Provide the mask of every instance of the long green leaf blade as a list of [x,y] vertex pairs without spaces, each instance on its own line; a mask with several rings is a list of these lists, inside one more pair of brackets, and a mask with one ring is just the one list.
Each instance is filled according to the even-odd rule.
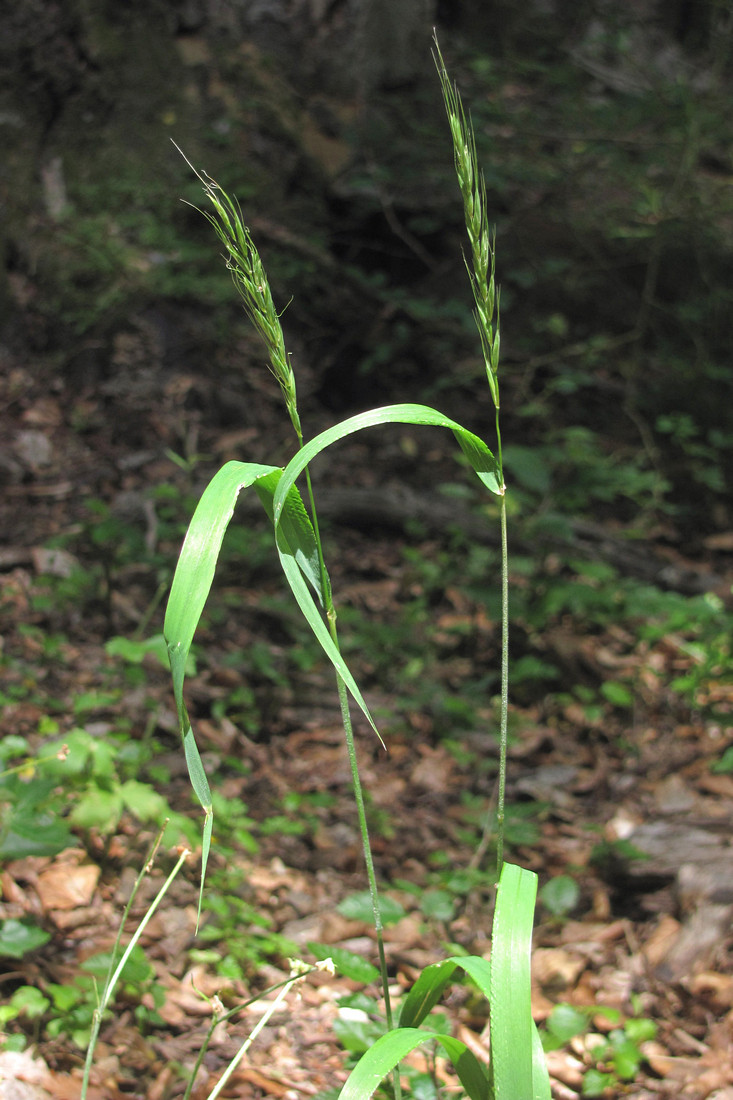
[[332,640],[327,627],[310,593],[295,559],[279,536],[277,546],[283,571],[299,606],[314,634],[378,737],[382,738],[357,685],[339,650]]
[[451,961],[462,967],[468,976],[471,977],[485,997],[490,1000],[491,966],[491,961],[479,956],[468,956],[466,957],[454,957]]
[[[322,603],[320,565],[314,529],[299,492],[295,486],[291,486],[281,513],[278,531],[279,537],[284,538],[299,567],[317,594]],[[258,478],[254,483],[254,487],[270,520],[274,524],[274,497],[283,472],[278,468],[272,473]]]
[[491,966],[489,961],[480,956],[455,956],[425,967],[413,985],[402,1003],[399,1020],[401,1027],[417,1026],[421,1024],[438,1001],[451,980],[456,969],[461,968],[472,978],[486,998],[490,999],[490,980]]
[[277,545],[282,567],[298,604],[322,647],[373,729],[378,733],[376,725],[347,666],[333,641],[307,586],[302,579],[302,566],[289,547],[285,531],[287,501],[298,477],[312,460],[327,447],[349,435],[366,428],[393,423],[400,423],[447,428],[453,432],[477,475],[492,493],[503,493],[498,480],[498,468],[493,454],[482,440],[445,415],[429,407],[416,404],[400,404],[374,409],[350,418],[321,433],[299,450],[283,471],[274,495],[273,520],[275,524]]
[[536,1092],[534,1078],[534,1028],[531,1012],[531,986],[530,973],[532,928],[538,877],[533,872],[511,864],[503,864],[499,885],[492,934],[491,985],[491,1046],[493,1078],[496,1100],[513,1100],[548,1097],[550,1093]]
[[457,965],[455,959],[447,959],[425,967],[403,1001],[400,1012],[399,1021],[401,1027],[416,1027],[420,1025],[439,1000],[452,977]]
[[550,1078],[545,1053],[537,1026],[533,1020],[532,1027],[532,1049],[533,1087],[532,1100],[552,1100]]
[[218,471],[204,491],[189,526],[179,558],[172,585],[164,623],[164,635],[167,642],[177,702],[182,698],[182,686],[186,662],[192,640],[212,584],[215,570],[224,535],[232,515],[239,492],[259,478],[278,472],[279,468],[250,463],[228,462]]
[[[194,791],[205,813],[202,843],[202,863],[199,914],[213,827],[213,816],[211,792],[185,706],[183,691],[186,663],[194,635],[211,588],[223,539],[241,490],[254,484],[268,516],[273,521],[274,496],[283,472],[277,467],[232,461],[224,465],[212,479],[202,495],[188,529],[175,572],[165,618],[164,631],[171,667],[174,695],[187,766]],[[305,576],[320,595],[320,575],[315,534],[297,488],[292,485],[283,499],[278,537],[290,560],[297,564],[299,576]]]
[[498,479],[498,467],[492,452],[480,438],[450,418],[430,407],[417,404],[398,404],[373,409],[347,419],[321,433],[302,447],[286,467],[275,495],[275,519],[276,525],[287,494],[299,475],[318,454],[333,443],[365,428],[392,423],[399,423],[447,428],[453,432],[476,473],[489,490],[496,495],[502,495],[503,490]]

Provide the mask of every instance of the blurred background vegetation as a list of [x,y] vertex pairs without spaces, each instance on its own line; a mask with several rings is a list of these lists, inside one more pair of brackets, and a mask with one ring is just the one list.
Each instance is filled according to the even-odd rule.
[[[731,10],[726,0],[614,3],[535,0],[520,11],[505,1],[392,0],[146,3],[20,2],[8,14],[3,44],[0,276],[4,349],[82,395],[87,387],[105,386],[112,405],[125,385],[124,334],[140,338],[147,366],[232,374],[232,350],[251,340],[234,296],[215,261],[208,225],[178,198],[199,203],[200,187],[168,139],[240,198],[278,292],[305,397],[335,413],[408,397],[434,401],[480,429],[485,418],[482,382],[460,255],[462,232],[444,121],[430,51],[434,23],[473,115],[497,234],[507,438],[522,443],[508,455],[521,491],[569,512],[608,516],[700,551],[706,537],[730,529],[731,424]],[[247,424],[246,387],[236,380],[204,414],[220,426]]]

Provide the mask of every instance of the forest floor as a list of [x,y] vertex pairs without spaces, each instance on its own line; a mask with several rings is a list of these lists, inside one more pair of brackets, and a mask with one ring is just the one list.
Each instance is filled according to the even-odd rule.
[[[587,1070],[606,1073],[604,1097],[733,1098],[733,898],[730,835],[733,775],[713,770],[733,732],[674,695],[668,685],[694,660],[680,635],[642,644],[619,624],[579,636],[559,622],[551,643],[570,674],[635,680],[634,706],[596,714],[564,697],[521,699],[513,707],[508,800],[519,811],[509,835],[509,859],[538,871],[541,886],[554,876],[569,876],[578,887],[567,911],[539,904],[534,944],[534,1015],[541,1026],[558,1002],[588,1010],[589,1030],[549,1056],[555,1097],[579,1097]],[[4,690],[1,736],[25,737],[33,749],[82,725],[100,741],[123,729],[131,741],[154,741],[170,807],[196,819],[178,740],[168,674],[152,657],[143,659],[144,677],[130,682],[123,662],[104,647],[112,637],[142,638],[160,631],[163,615],[155,593],[169,577],[180,535],[161,523],[167,485],[184,498],[190,478],[162,450],[206,454],[207,468],[233,456],[280,462],[289,448],[274,386],[264,371],[243,429],[216,435],[205,417],[218,383],[210,377],[148,369],[144,332],[118,339],[107,378],[73,384],[12,360],[4,365],[0,404],[4,489],[0,565]],[[240,800],[246,807],[210,860],[215,884],[224,875],[244,909],[216,915],[223,938],[240,945],[239,964],[223,977],[213,939],[195,940],[198,861],[193,857],[146,929],[142,942],[155,975],[143,995],[126,988],[101,1030],[89,1100],[180,1097],[211,1018],[214,994],[229,1008],[287,977],[287,962],[276,949],[245,964],[248,937],[261,944],[260,914],[308,960],[311,941],[375,958],[369,923],[338,911],[339,902],[365,888],[346,759],[328,667],[316,660],[269,672],[263,649],[281,655],[288,641],[276,570],[227,563],[221,587],[226,614],[203,628],[199,668],[188,684],[194,728],[229,815]],[[458,950],[488,954],[492,904],[492,851],[481,825],[495,795],[496,746],[489,703],[477,712],[484,723],[443,738],[426,704],[405,702],[370,681],[366,695],[375,712],[397,711],[385,724],[386,753],[367,730],[357,727],[363,781],[370,795],[377,873],[403,914],[387,928],[387,957],[396,997],[424,966]],[[110,947],[132,881],[144,862],[155,831],[125,811],[113,830],[75,830],[81,844],[55,854],[4,860],[0,916],[37,924],[49,934],[46,944],[4,962],[3,1000],[19,987],[73,987],[82,961]],[[361,989],[353,980],[314,973],[268,1022],[222,1092],[227,1097],[312,1097],[340,1087],[347,1075],[346,1055],[334,1029],[340,998]],[[351,529],[338,536],[342,548],[330,564],[337,598],[377,618],[414,595],[422,577],[407,562],[406,545],[437,561],[441,546],[433,537]],[[41,1019],[16,1018],[5,1030],[29,1037],[26,1051],[0,1053],[0,1097],[79,1097],[83,1058],[57,1005],[55,1038]],[[497,627],[473,595],[448,582],[432,610],[442,655],[429,671],[455,696],[496,658]],[[267,998],[252,1004],[214,1034],[192,1096],[202,1100],[262,1014]],[[408,436],[372,451],[363,442],[343,451],[340,477],[366,488],[388,482],[410,448]],[[456,1034],[486,1058],[487,1019],[483,1004],[464,987],[456,987],[443,1007]],[[246,729],[214,704],[242,685],[236,654],[246,664],[253,645],[261,663],[255,707],[262,725]],[[123,558],[100,527],[102,518],[130,526],[162,566]],[[175,853],[162,850],[134,905],[129,931],[173,863]],[[437,1057],[423,1066],[449,1094],[456,1084],[449,1065]],[[731,712],[731,689],[709,685],[718,713]],[[602,1043],[626,1043],[626,1063]],[[655,1021],[654,1036],[637,1022]],[[218,926],[205,908],[203,925]]]

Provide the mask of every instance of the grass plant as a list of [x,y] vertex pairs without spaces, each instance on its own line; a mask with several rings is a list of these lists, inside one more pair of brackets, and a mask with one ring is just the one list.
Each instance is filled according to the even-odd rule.
[[[399,404],[374,409],[351,417],[307,441],[300,422],[295,376],[265,269],[238,205],[209,175],[195,171],[210,205],[205,214],[223,246],[225,261],[250,320],[266,348],[270,370],[279,385],[296,438],[296,452],[285,468],[238,461],[225,464],[206,487],[189,526],[173,581],[164,624],[181,736],[192,785],[204,812],[199,913],[212,837],[214,801],[185,704],[183,690],[192,641],[212,583],[223,540],[241,490],[254,488],[272,524],[277,555],[296,602],[334,669],[374,925],[384,1014],[384,1032],[364,1053],[341,1091],[342,1100],[366,1100],[389,1075],[395,1100],[401,1093],[399,1062],[423,1043],[439,1044],[451,1060],[470,1100],[549,1100],[550,1088],[539,1036],[530,1013],[530,949],[537,875],[504,860],[506,748],[508,717],[508,578],[507,515],[499,418],[499,320],[494,241],[487,217],[485,184],[477,160],[475,140],[459,94],[449,80],[436,39],[435,59],[447,114],[470,247],[466,260],[489,390],[494,409],[496,454],[480,437],[435,409],[421,404]],[[392,1004],[383,930],[385,918],[373,860],[351,714],[355,704],[381,741],[374,719],[340,649],[336,610],[319,530],[315,493],[309,470],[310,462],[346,437],[369,428],[394,424],[409,424],[450,430],[473,471],[487,490],[498,498],[501,528],[501,591],[502,629],[499,784],[496,823],[497,892],[490,962],[481,957],[452,957],[426,967],[404,999],[397,1016]],[[430,1028],[432,1011],[458,970],[468,976],[489,1000],[491,1013],[491,1055],[489,1065],[443,1028]],[[250,1035],[208,1098],[217,1097],[255,1034]],[[126,951],[105,986],[99,1017],[105,1008],[127,955]],[[297,978],[296,968],[278,996]],[[296,485],[304,477],[304,499]]]

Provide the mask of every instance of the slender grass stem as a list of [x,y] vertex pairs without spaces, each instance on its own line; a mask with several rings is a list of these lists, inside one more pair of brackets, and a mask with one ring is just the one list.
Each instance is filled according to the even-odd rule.
[[480,339],[490,393],[495,410],[495,427],[497,443],[497,462],[501,492],[500,500],[501,546],[501,653],[500,754],[496,822],[497,826],[497,875],[501,875],[504,847],[506,760],[507,753],[509,670],[508,662],[509,610],[507,515],[500,424],[499,360],[500,344],[499,313],[499,293],[495,283],[495,234],[489,230],[485,181],[478,162],[475,137],[470,117],[466,116],[460,94],[449,78],[435,34],[435,59],[452,139],[455,169],[464,204],[464,217],[472,258],[465,260],[475,304],[474,316]]
[[[342,678],[337,675],[337,687],[351,773],[352,783],[373,912],[386,1019],[388,1030],[392,1030],[393,1024],[380,904],[379,895],[368,828],[365,804],[359,770],[355,743],[346,686]],[[334,643],[338,645],[334,621],[331,633]],[[395,1080],[395,1094],[399,1096],[399,1081]]]
[[289,979],[249,1034],[234,1057],[229,1063],[213,1090],[209,1094],[206,1100],[216,1100],[246,1053],[260,1032],[264,1028],[283,1001],[290,987],[296,982],[300,980],[300,974]]
[[[379,894],[368,827],[365,803],[361,781],[346,684],[337,672],[336,679],[338,696],[352,781],[352,785],[373,913],[387,1029],[392,1030],[394,1026],[387,968]],[[314,494],[309,471],[306,466],[306,482],[312,522],[318,553],[323,603],[330,634],[336,648],[340,651],[336,621],[337,616],[324,559]],[[396,1100],[400,1100],[401,1090],[398,1069],[394,1075],[394,1091]],[[303,441],[301,436],[299,442],[302,448]]]
[[[254,996],[230,1009],[225,1012],[219,1001],[219,1011],[214,1010],[214,1017],[197,1055],[196,1061],[192,1070],[189,1075],[183,1100],[189,1100],[193,1090],[200,1069],[216,1029],[252,1005],[264,999],[267,995],[292,985],[301,978],[319,967],[309,967],[295,975],[291,974],[288,978],[271,986]],[[212,1000],[201,993],[203,999],[213,1005]]]
[[[280,318],[276,311],[267,276],[255,245],[243,221],[239,207],[213,179],[196,171],[188,162],[203,185],[205,194],[214,207],[214,213],[204,212],[225,248],[225,259],[246,311],[268,350],[271,371],[280,385],[299,448],[303,449],[304,441],[297,405],[295,377],[285,346]],[[393,1024],[379,897],[346,686],[341,676],[337,675],[337,687],[364,858],[373,910],[387,1027],[391,1031]],[[334,645],[339,649],[335,609],[320,536],[315,498],[309,471],[306,466],[305,473],[310,514],[318,555],[322,605]],[[395,1070],[394,1089],[397,1100],[400,1096],[399,1074]]]
[[502,494],[500,506],[501,538],[501,688],[500,715],[500,753],[497,807],[497,875],[500,875],[503,862],[505,817],[505,794],[507,759],[508,724],[509,664],[509,595],[507,518],[506,495]]

